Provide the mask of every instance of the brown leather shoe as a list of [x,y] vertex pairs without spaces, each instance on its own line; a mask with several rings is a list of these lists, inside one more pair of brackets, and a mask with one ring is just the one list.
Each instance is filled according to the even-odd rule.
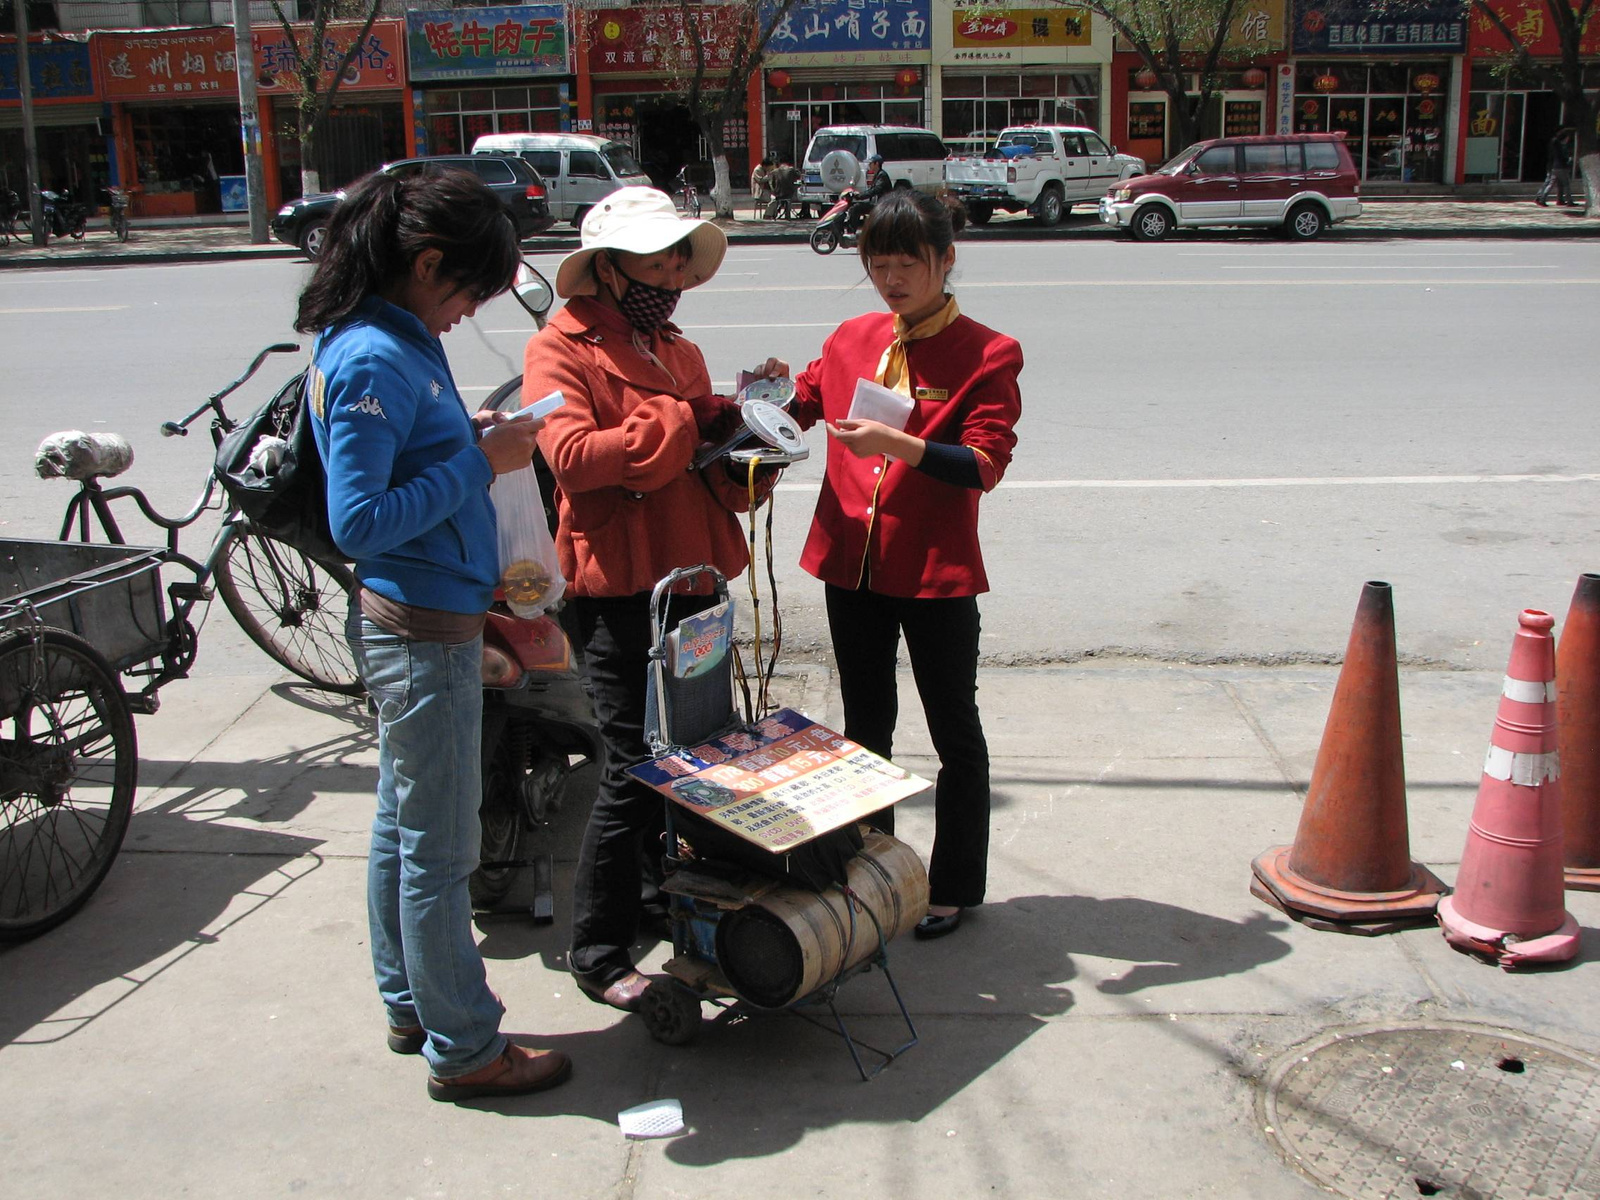
[[626,1012],[635,1012],[639,1010],[644,995],[652,983],[650,978],[635,970],[627,973],[602,990],[578,976],[574,976],[578,989],[597,1003],[605,1004]]
[[426,1041],[426,1032],[421,1026],[399,1027],[389,1026],[387,1032],[387,1046],[393,1052],[399,1054],[416,1054],[420,1053]]
[[554,1050],[529,1050],[509,1043],[502,1055],[484,1068],[466,1075],[442,1080],[430,1075],[427,1086],[429,1096],[435,1100],[454,1102],[482,1097],[523,1095],[553,1087],[571,1077],[571,1061],[565,1053]]

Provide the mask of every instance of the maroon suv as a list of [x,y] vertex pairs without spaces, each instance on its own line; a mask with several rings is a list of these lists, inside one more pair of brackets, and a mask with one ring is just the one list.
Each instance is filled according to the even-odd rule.
[[1276,226],[1296,240],[1316,239],[1327,225],[1361,215],[1359,178],[1341,133],[1268,135],[1212,139],[1189,147],[1153,173],[1122,181],[1099,201],[1101,221],[1129,231],[1136,240],[1160,240],[1176,227],[1237,226]]

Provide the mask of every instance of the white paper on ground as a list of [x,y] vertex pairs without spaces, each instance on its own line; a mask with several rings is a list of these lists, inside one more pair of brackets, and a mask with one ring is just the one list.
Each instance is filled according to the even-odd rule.
[[867,379],[861,378],[857,383],[847,419],[859,420],[863,419],[877,421],[898,431],[903,431],[914,406],[911,398]]
[[645,1103],[619,1112],[618,1123],[623,1136],[630,1139],[670,1137],[683,1132],[684,1128],[681,1102],[674,1099],[663,1099]]

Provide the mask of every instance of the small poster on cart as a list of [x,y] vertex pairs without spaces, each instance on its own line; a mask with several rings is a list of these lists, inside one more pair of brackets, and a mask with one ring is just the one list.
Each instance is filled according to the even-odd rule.
[[927,789],[931,784],[792,709],[782,709],[751,728],[629,768],[629,774],[692,812],[767,850],[781,853]]

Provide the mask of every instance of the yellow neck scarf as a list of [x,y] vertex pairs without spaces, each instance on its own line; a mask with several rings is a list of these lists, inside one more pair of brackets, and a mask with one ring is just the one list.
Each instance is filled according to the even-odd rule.
[[933,336],[947,328],[960,314],[955,297],[949,297],[942,308],[912,327],[908,327],[901,316],[895,315],[894,322],[895,338],[883,354],[874,377],[874,381],[907,397],[911,396],[906,348],[908,342]]

